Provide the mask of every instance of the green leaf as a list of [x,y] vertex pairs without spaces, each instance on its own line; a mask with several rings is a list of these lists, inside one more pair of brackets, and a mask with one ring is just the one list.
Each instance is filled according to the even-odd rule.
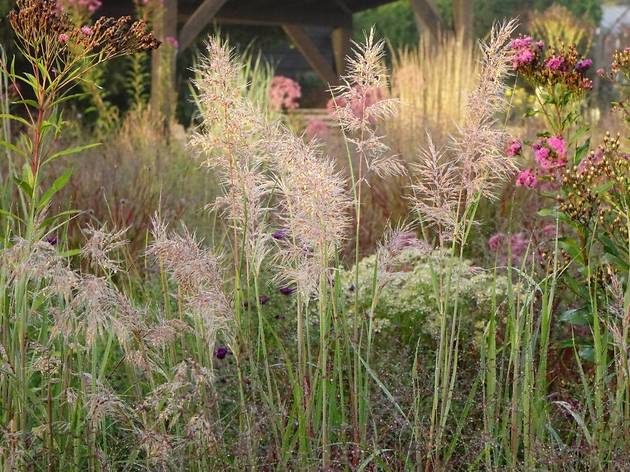
[[43,209],[50,201],[54,195],[64,187],[68,182],[73,172],[73,168],[68,168],[64,173],[60,175],[46,191],[42,196],[37,206],[38,210]]
[[29,199],[31,198],[33,194],[33,190],[31,186],[25,181],[16,177],[14,177],[14,179],[19,188],[27,195]]
[[45,160],[44,163],[45,164],[62,157],[82,152],[89,149],[99,146],[102,143],[91,143],[91,144],[80,146],[72,147],[58,152],[52,155]]
[[60,252],[60,254],[59,255],[64,258],[68,257],[72,257],[80,254],[81,253],[81,249],[77,248],[75,249],[70,249],[66,251]]
[[581,308],[570,309],[563,312],[559,317],[560,321],[568,323],[572,325],[581,326],[586,326],[590,324],[591,320],[591,316],[586,308],[583,307]]
[[574,157],[573,164],[576,165],[580,163],[585,156],[588,151],[590,147],[591,141],[590,136],[584,143],[576,148],[576,152]]
[[16,146],[9,142],[4,140],[0,140],[0,146],[4,147],[10,151],[15,153],[23,157],[26,157],[26,153]]
[[575,239],[569,238],[559,238],[559,246],[563,249],[575,260],[582,263],[583,261],[582,251],[579,244]]
[[12,114],[6,113],[0,113],[0,119],[8,119],[16,121],[23,124],[28,127],[31,127],[31,123],[30,123],[25,119],[21,117]]

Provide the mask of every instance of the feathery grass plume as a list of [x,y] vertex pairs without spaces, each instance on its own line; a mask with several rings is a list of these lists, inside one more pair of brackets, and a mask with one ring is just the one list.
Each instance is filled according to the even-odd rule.
[[394,115],[397,111],[398,100],[385,97],[388,92],[388,77],[384,59],[384,42],[375,40],[373,28],[365,37],[364,44],[354,43],[354,54],[348,57],[348,74],[342,77],[342,84],[331,89],[332,97],[330,104],[333,116],[337,119],[343,130],[348,133],[347,141],[353,144],[360,158],[368,173],[372,172],[381,177],[405,174],[405,168],[396,156],[389,155],[389,147],[384,141],[384,137],[378,134],[377,127],[378,123]]
[[91,426],[92,430],[99,430],[103,424],[103,420],[107,417],[125,421],[131,417],[132,413],[127,404],[106,385],[100,380],[95,378],[89,373],[82,373],[83,388],[82,389],[86,396],[86,400],[84,406],[87,419]]
[[[63,310],[58,313],[52,332],[52,337],[60,335],[67,340],[83,334],[88,346],[92,347],[98,338],[114,325],[117,311],[121,300],[121,295],[106,279],[88,274],[81,277],[74,295],[71,301]],[[128,334],[126,325],[118,323],[116,331],[119,338],[123,342]]]
[[260,262],[266,253],[264,215],[267,210],[264,203],[271,187],[271,182],[261,170],[270,159],[269,142],[264,138],[268,127],[264,115],[248,98],[242,68],[237,62],[231,49],[218,38],[214,37],[207,42],[206,56],[201,58],[196,70],[194,83],[203,126],[190,138],[190,145],[200,152],[204,165],[217,171],[225,193],[211,208],[224,209],[234,231],[245,238],[247,255]]
[[517,26],[516,20],[512,20],[492,27],[488,43],[480,42],[482,57],[478,84],[468,96],[465,115],[457,133],[452,138],[451,147],[462,172],[462,183],[468,196],[480,195],[489,198],[495,198],[497,186],[502,183],[517,170],[515,161],[505,155],[504,148],[509,137],[505,131],[497,125],[497,113],[508,107],[505,98],[505,79],[510,75],[512,51],[509,45],[510,38]]
[[110,254],[127,245],[128,241],[124,237],[129,228],[125,228],[114,232],[108,232],[105,228],[97,229],[90,225],[83,230],[84,234],[89,237],[81,249],[81,257],[88,260],[93,268],[99,268],[107,273],[115,273],[119,271],[121,266],[121,261],[112,259]]
[[453,234],[457,225],[458,209],[462,195],[461,176],[458,169],[448,157],[444,149],[437,149],[429,135],[428,138],[428,146],[420,152],[420,160],[411,166],[417,180],[410,186],[412,193],[409,199],[414,210],[424,223],[437,226],[438,235],[442,238],[447,238]]
[[219,259],[201,246],[192,234],[184,227],[183,234],[169,233],[165,225],[154,218],[153,225],[153,234],[154,240],[146,252],[156,259],[170,275],[184,295],[187,307],[195,315],[201,317],[206,327],[208,340],[212,345],[216,333],[227,326],[231,316],[231,304],[223,289],[222,267]]
[[280,195],[281,220],[288,236],[280,242],[282,275],[288,282],[296,284],[296,288],[306,297],[315,291],[320,276],[335,253],[349,226],[349,216],[350,202],[347,194],[344,180],[335,169],[331,159],[321,154],[314,143],[308,143],[284,127],[279,127],[275,142],[273,169]]
[[421,152],[419,162],[413,165],[416,175],[416,181],[411,187],[413,194],[410,199],[413,207],[423,220],[436,226],[441,243],[450,239],[458,239],[465,235],[465,225],[459,224],[470,205],[481,197],[494,198],[499,185],[517,170],[514,160],[505,155],[504,148],[509,136],[497,123],[496,114],[507,105],[504,98],[505,80],[509,73],[512,52],[509,47],[510,36],[517,25],[513,20],[492,28],[489,43],[480,43],[482,55],[478,85],[468,95],[463,121],[458,127],[458,132],[452,136],[449,146],[445,150],[437,149],[429,139],[429,147]]
[[5,267],[9,271],[11,281],[25,279],[45,284],[43,294],[52,296],[56,295],[62,297],[66,300],[70,299],[72,292],[79,284],[80,276],[68,267],[68,262],[58,254],[54,246],[45,240],[31,242],[21,238],[16,238],[12,247],[3,250],[0,254],[0,267]]

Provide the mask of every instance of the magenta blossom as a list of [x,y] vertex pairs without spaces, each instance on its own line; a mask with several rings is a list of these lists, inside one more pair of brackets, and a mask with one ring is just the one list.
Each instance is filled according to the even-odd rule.
[[583,72],[590,68],[592,66],[593,62],[590,58],[586,58],[581,60],[576,63],[575,68],[578,72]]
[[530,169],[522,170],[517,177],[516,182],[516,186],[520,187],[535,188],[537,184],[537,179],[536,175],[534,171]]
[[552,163],[549,157],[551,153],[550,149],[546,147],[540,147],[534,151],[535,159],[539,166],[545,170],[548,170],[552,168]]
[[521,154],[522,148],[522,142],[515,138],[513,138],[508,145],[506,153],[508,157],[514,157]]
[[62,33],[58,35],[59,41],[60,41],[64,43],[68,41],[69,39],[69,38],[68,34],[64,33]]
[[309,141],[314,139],[319,138],[323,139],[329,136],[330,130],[327,124],[323,120],[314,118],[316,119],[310,119],[307,126],[305,130],[305,135]]
[[552,57],[548,59],[546,63],[546,67],[552,70],[560,70],[563,68],[565,61],[564,57],[560,56],[552,56]]
[[269,92],[269,97],[272,108],[277,111],[288,110],[292,110],[299,107],[299,100],[301,97],[301,87],[297,82],[287,77],[281,76],[276,76],[270,81]]
[[496,233],[489,238],[487,243],[490,250],[494,252],[497,252],[501,247],[504,243],[506,239],[506,235],[504,233],[498,232],[500,233]]
[[512,256],[517,258],[523,255],[529,245],[529,240],[525,237],[525,233],[521,232],[512,235],[510,242],[512,255]]
[[552,136],[547,139],[547,143],[553,151],[555,151],[558,156],[563,160],[566,156],[566,144],[564,138],[561,136]]
[[91,28],[88,26],[83,26],[80,31],[86,36],[90,36],[92,33],[92,28]]

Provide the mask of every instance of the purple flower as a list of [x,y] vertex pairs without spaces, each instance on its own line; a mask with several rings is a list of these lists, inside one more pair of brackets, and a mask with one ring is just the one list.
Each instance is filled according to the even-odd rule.
[[547,139],[547,142],[551,149],[555,151],[560,158],[564,158],[566,155],[566,144],[564,138],[561,136],[552,136]]
[[529,64],[534,60],[534,53],[529,49],[523,49],[516,54],[513,59],[513,67],[516,68]]
[[59,41],[60,41],[64,43],[68,41],[69,39],[69,35],[65,33],[62,33],[58,35]]
[[537,184],[537,178],[533,170],[527,169],[520,172],[516,180],[516,186],[521,187],[534,188]]
[[506,238],[505,234],[499,232],[491,236],[488,240],[488,246],[492,252],[497,252],[499,249],[503,244]]
[[81,28],[81,32],[86,36],[90,36],[92,33],[92,28],[91,28],[88,26],[84,26],[82,27]]
[[514,157],[520,154],[522,149],[522,143],[517,139],[515,138],[510,141],[506,153],[508,157]]
[[262,306],[263,305],[269,302],[270,298],[269,296],[265,295],[261,295],[259,298],[259,302]]
[[549,158],[551,152],[549,148],[545,147],[540,147],[535,150],[535,159],[542,169],[548,170],[551,166],[551,162]]
[[51,245],[56,245],[58,241],[58,240],[57,236],[53,235],[50,235],[45,238],[45,240]]
[[520,257],[524,253],[527,248],[529,244],[529,240],[525,238],[525,234],[521,232],[512,235],[511,240],[511,249],[513,257]]
[[552,57],[548,59],[546,63],[546,67],[552,70],[560,70],[563,66],[565,62],[565,61],[564,57],[560,56],[552,56]]
[[280,293],[287,296],[290,295],[296,291],[296,289],[295,287],[285,286],[286,287],[281,287],[279,290]]
[[216,349],[215,355],[217,358],[218,359],[223,360],[230,352],[228,348],[224,346],[221,346]]
[[512,40],[508,46],[512,49],[519,49],[528,48],[532,45],[532,40],[531,36],[527,36],[525,37],[517,38]]
[[272,238],[276,239],[277,240],[286,240],[289,234],[288,230],[284,229],[280,229],[272,233]]
[[590,68],[594,62],[589,58],[586,59],[583,59],[577,62],[575,66],[575,70],[579,72],[583,72]]

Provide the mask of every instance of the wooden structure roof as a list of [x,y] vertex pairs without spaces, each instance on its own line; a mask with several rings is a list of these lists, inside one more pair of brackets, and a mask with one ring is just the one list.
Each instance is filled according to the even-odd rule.
[[[164,7],[164,17],[161,25],[155,25],[155,31],[160,40],[170,36],[178,39],[180,53],[188,48],[209,23],[240,24],[281,26],[312,68],[324,81],[334,83],[344,68],[344,59],[348,51],[352,25],[352,14],[388,3],[394,0],[162,0]],[[435,35],[440,26],[440,19],[433,6],[433,0],[411,0],[417,18]],[[310,26],[327,27],[331,29],[330,38],[334,61],[330,64],[330,56],[323,53],[304,28]],[[134,5],[132,0],[109,0],[104,3],[98,14],[111,16],[134,15]]]
[[[170,37],[177,39],[180,53],[188,48],[210,22],[224,23],[280,26],[316,73],[326,82],[335,84],[345,68],[345,58],[349,50],[352,27],[352,14],[391,2],[394,0],[158,0],[163,4],[162,14],[153,23],[154,32],[160,41]],[[410,0],[417,21],[431,36],[438,36],[443,27],[442,21],[434,6],[434,0]],[[157,58],[169,52],[161,47],[155,54],[152,63],[152,99],[164,94],[154,93],[154,87],[164,87],[165,83],[174,81],[174,59],[167,71],[163,68],[164,61]],[[472,29],[472,0],[453,0],[454,17],[456,28],[469,33]],[[109,16],[134,15],[134,0],[109,0],[104,2],[99,14]],[[308,32],[308,26],[330,28],[330,48],[333,55],[323,53],[320,41],[316,41]],[[161,99],[164,104],[156,105],[163,109],[168,100]]]

